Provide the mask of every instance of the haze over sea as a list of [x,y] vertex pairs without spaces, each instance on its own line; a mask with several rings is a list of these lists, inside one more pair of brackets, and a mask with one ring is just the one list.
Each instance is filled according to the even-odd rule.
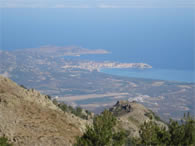
[[195,24],[194,17],[194,8],[120,8],[116,9],[110,8],[90,8],[84,9],[78,8],[74,9],[70,8],[63,9],[59,8],[52,9],[48,8],[0,8],[1,19],[0,20],[0,49],[5,50],[10,50],[39,47],[44,45],[63,46],[70,46],[72,45],[79,46],[91,49],[105,49],[112,53],[106,55],[90,56],[81,56],[81,58],[96,60],[107,60],[121,62],[141,62],[149,64],[153,66],[153,70],[134,71],[136,70],[101,70],[104,72],[117,75],[157,79],[195,82],[194,71],[194,51],[195,47],[194,28]]

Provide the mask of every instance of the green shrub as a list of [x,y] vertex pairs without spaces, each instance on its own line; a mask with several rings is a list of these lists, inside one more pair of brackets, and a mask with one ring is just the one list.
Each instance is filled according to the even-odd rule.
[[50,100],[52,100],[52,97],[50,95],[46,95],[46,97]]
[[65,112],[68,112],[74,114],[74,115],[79,117],[83,119],[88,119],[88,116],[83,113],[82,112],[82,108],[80,107],[73,108],[73,107],[69,105],[69,106],[64,103],[62,103],[58,104],[57,100],[55,104],[57,104],[60,109]]
[[113,145],[115,146],[124,144],[125,140],[125,133],[120,131],[121,132],[116,132],[114,129],[115,124],[116,126],[116,119],[112,114],[112,113],[107,110],[105,110],[102,114],[95,117],[93,122],[93,126],[91,127],[88,126],[86,131],[82,137],[78,138],[77,137],[77,142],[76,146],[102,146]]
[[65,104],[59,104],[60,109],[65,112],[68,112],[68,106]]
[[54,103],[57,107],[58,105],[58,101],[55,99],[53,99],[53,105]]
[[140,133],[140,138],[136,140],[137,145],[138,144],[149,145],[165,145],[170,146],[168,145],[175,146],[175,145],[182,146],[194,146],[195,144],[195,121],[188,113],[187,117],[185,114],[184,116],[180,122],[178,121],[170,120],[170,122],[168,124],[168,129],[162,128],[164,127],[159,127],[156,123],[152,121],[145,123],[141,126]]
[[0,137],[0,146],[11,146],[13,145],[9,143],[7,138],[5,137]]
[[20,87],[22,87],[24,89],[29,89],[24,86],[25,85],[20,85]]
[[195,145],[195,120],[191,117],[189,113],[188,112],[187,117],[184,113],[184,116],[182,120],[181,121],[181,122],[176,121],[172,120],[170,120],[169,125],[169,131],[171,135],[171,139],[170,144],[173,145]]
[[168,131],[167,131],[165,127],[161,127],[154,122],[152,121],[145,123],[141,126],[140,133],[140,143],[146,145],[165,145],[169,143],[170,139],[170,135]]

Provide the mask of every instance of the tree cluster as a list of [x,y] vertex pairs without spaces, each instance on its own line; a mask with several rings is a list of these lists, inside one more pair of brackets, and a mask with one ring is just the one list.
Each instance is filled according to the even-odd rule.
[[136,140],[137,145],[138,144],[149,145],[157,145],[162,146],[160,145],[169,146],[194,146],[195,144],[195,121],[188,113],[187,117],[185,114],[181,121],[176,121],[172,120],[167,124],[168,126],[167,128],[159,125],[152,121],[145,123],[141,126],[140,133],[140,138]]
[[88,126],[86,131],[84,135],[81,137],[77,138],[77,144],[74,145],[77,146],[119,146],[124,144],[125,142],[125,134],[123,131],[119,131],[117,132],[114,128],[117,123],[117,122],[116,118],[112,115],[112,113],[107,110],[106,109],[103,113],[95,117],[93,122],[93,126]]
[[86,131],[82,137],[77,138],[77,142],[74,146],[120,146],[124,145],[129,146],[194,146],[195,144],[195,121],[189,114],[184,116],[181,121],[177,121],[171,120],[170,121],[167,125],[167,126],[160,125],[153,121],[145,122],[140,128],[140,137],[136,139],[127,138],[128,133],[127,135],[124,131],[119,131],[117,132],[114,127],[115,127],[117,122],[116,118],[112,115],[112,113],[106,110],[103,113],[95,117],[93,122],[93,126],[88,126]]

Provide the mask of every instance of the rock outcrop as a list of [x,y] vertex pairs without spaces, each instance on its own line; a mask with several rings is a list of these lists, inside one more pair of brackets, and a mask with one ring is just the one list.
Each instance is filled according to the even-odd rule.
[[39,93],[38,91],[31,89],[30,90],[22,88],[12,81],[4,77],[0,76],[0,136],[6,136],[10,142],[17,146],[66,146],[72,145],[75,141],[75,137],[80,135],[84,132],[87,121],[81,119],[69,113],[65,113],[58,108],[48,97]]
[[118,119],[119,120],[118,124],[118,128],[122,128],[129,132],[129,136],[132,137],[139,137],[139,131],[140,127],[144,122],[153,121],[160,125],[167,127],[166,126],[163,122],[162,122],[156,118],[155,114],[150,110],[146,108],[142,105],[134,101],[132,102],[121,100],[123,101],[118,101],[110,110]]
[[121,116],[128,113],[132,111],[132,107],[130,102],[122,100],[121,101],[117,101],[117,103],[111,108],[110,109],[111,113],[112,111],[114,115],[117,116]]

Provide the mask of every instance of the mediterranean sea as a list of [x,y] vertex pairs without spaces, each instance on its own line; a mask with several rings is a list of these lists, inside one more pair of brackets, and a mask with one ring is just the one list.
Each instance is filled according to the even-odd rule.
[[179,70],[161,69],[145,69],[141,70],[135,69],[102,69],[101,72],[113,75],[115,75],[127,77],[143,78],[148,79],[155,79],[162,80],[173,81],[186,82],[191,83],[195,83],[195,72],[192,70]]
[[30,48],[38,48],[41,46],[49,45],[54,46],[77,46],[90,49],[102,49],[107,50],[111,54],[81,56],[77,58],[98,61],[112,61],[124,63],[130,63],[139,62],[151,65],[154,68],[150,70],[134,70],[112,69],[105,69],[101,72],[123,76],[145,78],[180,81],[190,82],[194,82],[194,50],[194,9],[192,8],[187,9],[183,8],[179,9],[171,9],[167,8],[161,9],[148,9],[146,8],[140,9],[75,9],[27,9],[0,9],[1,18],[0,23],[0,50],[12,50]]

